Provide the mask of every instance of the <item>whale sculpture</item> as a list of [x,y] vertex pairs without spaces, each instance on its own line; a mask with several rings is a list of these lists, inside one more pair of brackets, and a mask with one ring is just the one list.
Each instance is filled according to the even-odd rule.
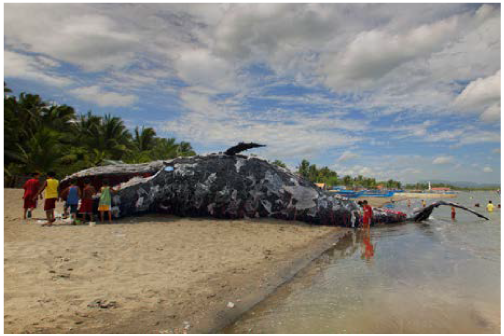
[[[73,179],[80,186],[86,177],[99,189],[104,178],[108,178],[119,190],[114,194],[112,212],[115,217],[131,216],[149,212],[157,212],[168,213],[184,217],[251,218],[268,217],[287,220],[297,220],[309,223],[352,227],[358,225],[360,218],[359,206],[355,202],[328,195],[312,183],[286,169],[259,158],[239,155],[239,151],[262,146],[254,143],[246,144],[241,143],[222,153],[179,158],[142,164],[121,164],[90,168],[76,173],[61,181],[62,189]],[[374,222],[398,223],[408,220],[423,220],[428,218],[434,206],[430,206],[409,218],[404,213],[375,208],[374,213]],[[456,203],[439,203],[439,205],[452,205]],[[467,209],[457,204],[455,206]]]

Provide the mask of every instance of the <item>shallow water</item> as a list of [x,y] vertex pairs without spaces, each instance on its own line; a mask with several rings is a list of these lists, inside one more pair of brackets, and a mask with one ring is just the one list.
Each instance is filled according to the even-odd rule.
[[[484,207],[474,209],[490,217],[488,222],[457,208],[456,221],[451,220],[449,207],[440,207],[434,211],[429,221],[390,226],[377,226],[366,232],[352,231],[341,240],[329,251],[286,285],[248,312],[238,321],[223,332],[232,333],[468,333],[500,333],[500,210],[488,214],[484,206],[490,198],[495,204],[500,203],[500,196],[495,192],[461,193],[454,201],[471,206],[478,202]],[[404,201],[396,205],[396,209],[408,211],[421,203],[417,199],[409,209]]]

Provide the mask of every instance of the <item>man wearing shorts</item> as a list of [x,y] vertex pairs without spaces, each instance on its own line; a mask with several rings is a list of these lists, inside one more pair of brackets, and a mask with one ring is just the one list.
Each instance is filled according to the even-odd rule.
[[84,182],[84,187],[81,205],[79,212],[83,215],[83,219],[85,222],[86,218],[86,215],[89,214],[91,223],[93,220],[93,197],[96,193],[95,189],[91,184],[89,179],[85,179]]
[[58,191],[59,181],[55,179],[55,172],[48,172],[46,181],[43,186],[39,193],[39,196],[45,189],[45,195],[44,210],[46,213],[48,223],[43,225],[51,226],[55,220],[54,211],[58,197]]
[[61,194],[66,196],[66,201],[65,205],[69,210],[72,221],[72,225],[76,225],[76,219],[79,199],[81,198],[81,192],[79,188],[75,183],[75,181],[71,180],[69,185]]
[[37,198],[40,185],[39,181],[40,173],[36,172],[32,174],[32,178],[27,181],[23,186],[24,192],[23,198],[24,202],[24,212],[23,219],[31,218],[33,209],[37,207]]

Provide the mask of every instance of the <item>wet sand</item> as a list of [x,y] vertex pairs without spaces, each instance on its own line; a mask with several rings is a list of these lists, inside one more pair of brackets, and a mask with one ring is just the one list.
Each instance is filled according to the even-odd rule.
[[[169,216],[147,216],[123,219],[111,225],[73,226],[60,222],[53,227],[41,227],[36,220],[45,217],[40,207],[34,213],[34,220],[22,221],[22,190],[4,189],[5,224],[4,229],[4,327],[6,333],[155,333],[209,332],[217,330],[246,310],[307,264],[337,239],[346,230],[332,227],[311,226],[301,223],[272,220],[234,220],[192,219]],[[233,302],[234,308],[227,308],[228,302]],[[59,213],[63,204],[58,203]]]

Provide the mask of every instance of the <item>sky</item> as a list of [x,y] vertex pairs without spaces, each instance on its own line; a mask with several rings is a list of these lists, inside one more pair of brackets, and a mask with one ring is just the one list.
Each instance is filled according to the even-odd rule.
[[153,127],[158,135],[190,142],[198,153],[220,152],[240,141],[253,141],[268,145],[252,152],[269,160],[281,159],[293,170],[303,159],[335,170],[341,175],[363,176],[412,182],[432,179],[500,184],[500,20],[500,4],[4,4],[4,73],[7,84],[15,93],[24,92],[38,93],[48,101],[75,107],[78,113],[112,114],[122,117],[129,128],[137,126]]

